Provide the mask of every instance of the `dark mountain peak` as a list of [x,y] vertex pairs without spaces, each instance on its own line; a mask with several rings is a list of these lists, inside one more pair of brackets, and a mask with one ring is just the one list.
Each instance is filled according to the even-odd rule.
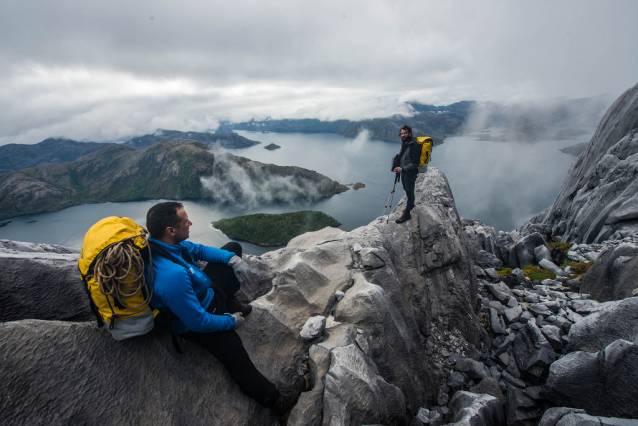
[[111,143],[81,142],[61,137],[59,138],[48,138],[36,144],[8,144],[0,147],[0,174],[13,172],[47,163],[61,163],[73,161],[83,156],[112,145]]
[[125,145],[144,149],[158,142],[169,139],[179,139],[199,141],[209,146],[213,146],[218,145],[226,149],[232,149],[245,148],[259,144],[260,142],[251,140],[234,133],[226,133],[222,134],[203,132],[196,132],[192,131],[188,132],[173,130],[158,129],[155,133],[142,136],[136,137],[126,142]]

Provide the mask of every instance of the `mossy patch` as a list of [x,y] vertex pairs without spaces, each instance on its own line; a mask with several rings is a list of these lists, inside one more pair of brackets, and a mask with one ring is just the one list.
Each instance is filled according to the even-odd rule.
[[522,269],[524,274],[531,280],[533,281],[537,279],[540,281],[547,279],[555,279],[556,275],[552,272],[542,268],[537,265],[529,265]]
[[561,266],[564,268],[568,266],[571,266],[573,270],[574,271],[572,275],[581,276],[585,274],[592,265],[593,267],[593,262],[588,263],[582,262],[577,262],[568,260],[564,262]]
[[567,243],[555,242],[549,242],[548,244],[551,250],[552,250],[556,247],[560,247],[559,248],[564,254],[568,254],[567,253],[571,247],[571,244]]
[[501,277],[507,275],[511,275],[513,271],[511,268],[503,267],[497,271],[498,276]]

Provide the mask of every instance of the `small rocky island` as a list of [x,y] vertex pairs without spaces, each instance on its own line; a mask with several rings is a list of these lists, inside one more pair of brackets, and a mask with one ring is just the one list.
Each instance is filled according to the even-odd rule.
[[236,217],[212,222],[213,227],[220,230],[231,239],[249,242],[261,246],[282,246],[288,243],[291,239],[307,232],[317,231],[326,227],[338,227],[342,224],[332,217],[320,211],[300,211],[291,213],[277,214],[267,214],[263,213]]
[[272,143],[264,147],[264,149],[270,150],[274,150],[282,148],[279,145]]

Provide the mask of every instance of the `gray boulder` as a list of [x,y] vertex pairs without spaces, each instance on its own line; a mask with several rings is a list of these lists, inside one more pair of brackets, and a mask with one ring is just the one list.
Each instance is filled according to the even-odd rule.
[[552,262],[552,256],[548,246],[542,245],[537,247],[534,250],[534,256],[536,263],[540,263],[540,261],[544,259],[545,260]]
[[95,318],[90,309],[88,297],[83,285],[78,268],[79,251],[53,245],[26,243],[4,240],[0,240],[0,322],[28,319],[79,321],[87,321]]
[[542,410],[537,404],[535,400],[526,395],[522,389],[509,385],[507,393],[507,397],[506,416],[508,425],[512,425],[535,424],[538,418],[540,418],[542,414]]
[[550,260],[544,259],[544,258],[539,261],[539,265],[540,267],[553,273],[558,276],[563,275],[565,275],[564,271],[556,265]]
[[480,381],[477,385],[470,388],[470,392],[476,394],[488,394],[495,397],[500,401],[502,405],[506,404],[507,400],[500,388],[498,384],[498,380],[494,377],[486,377]]
[[551,365],[549,375],[545,387],[549,395],[549,399],[559,406],[566,406],[585,409],[589,415],[638,419],[638,389],[635,385],[638,379],[638,344],[622,340],[617,340],[598,353],[589,353],[580,351],[570,353]]
[[536,263],[535,251],[537,247],[541,246],[545,247],[549,251],[550,251],[549,247],[541,234],[537,232],[535,232],[517,241],[515,245],[517,260],[518,258],[518,263],[517,267],[522,267]]
[[450,412],[448,415],[452,417],[452,424],[458,426],[488,426],[505,425],[505,419],[500,401],[496,397],[486,394],[476,394],[464,391],[459,391],[454,394],[449,404]]
[[490,376],[488,371],[484,364],[478,361],[474,360],[470,358],[461,358],[456,362],[455,366],[455,370],[465,373],[468,378],[473,379],[483,379]]
[[581,291],[591,294],[595,299],[601,301],[620,300],[631,296],[634,289],[638,288],[638,246],[628,243],[624,243],[604,251],[600,255],[593,265],[584,276],[581,285]]
[[559,193],[552,206],[528,221],[524,226],[541,223],[552,228],[553,237],[565,242],[591,243],[604,241],[617,232],[638,230],[638,181],[635,176],[638,148],[635,131],[638,126],[638,83],[621,95],[607,111],[585,151],[579,155],[570,168]]
[[[333,349],[330,368],[325,377],[325,388],[323,398],[323,418],[324,424],[389,424],[397,422],[406,417],[406,404],[403,394],[397,387],[387,383],[379,374],[373,362],[369,361],[359,348],[352,344],[347,346]],[[362,400],[368,402],[364,405],[360,404]]]
[[320,336],[323,332],[325,328],[326,320],[325,316],[315,316],[308,319],[301,330],[300,335],[303,339],[311,340]]
[[638,420],[614,418],[595,416],[590,416],[582,409],[578,409],[562,407],[552,407],[545,412],[538,426],[638,426]]
[[475,258],[476,263],[478,263],[481,267],[486,268],[495,268],[497,269],[503,267],[503,262],[497,257],[493,254],[482,250],[478,252]]
[[510,299],[513,295],[513,294],[509,287],[501,282],[493,284],[486,284],[485,287],[498,301],[502,303],[507,304]]
[[[269,409],[265,409],[246,396],[230,378],[224,367],[205,350],[188,341],[184,342],[184,355],[177,354],[172,348],[169,337],[155,332],[118,342],[111,338],[107,331],[97,329],[94,324],[35,320],[0,323],[0,376],[3,382],[0,401],[3,424],[100,424],[105,425],[132,424],[190,424],[194,422],[202,424],[227,424],[278,425],[277,420]],[[267,370],[262,370],[272,380],[277,379]]]
[[629,299],[601,304],[597,310],[571,326],[568,337],[569,342],[568,351],[576,351],[597,352],[602,350],[614,341],[621,339],[636,343],[638,343],[638,298],[634,297]]
[[513,345],[513,350],[520,370],[524,378],[537,385],[542,378],[546,377],[547,370],[557,356],[552,347],[540,330],[533,319],[530,319],[525,326],[516,335]]

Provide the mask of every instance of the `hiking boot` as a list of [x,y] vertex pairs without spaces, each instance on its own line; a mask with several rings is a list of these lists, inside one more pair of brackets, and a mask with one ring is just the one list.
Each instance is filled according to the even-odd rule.
[[410,213],[405,211],[404,211],[401,217],[395,220],[396,223],[399,224],[406,222],[406,221],[411,219]]
[[246,316],[252,312],[252,304],[245,305],[239,302],[239,300],[235,297],[227,299],[226,304],[227,311],[230,313],[235,313],[240,312],[244,316]]
[[307,380],[302,376],[298,376],[294,383],[279,390],[280,395],[278,399],[272,407],[273,412],[286,423],[286,421],[292,409],[295,405],[300,394],[305,390],[307,390]]

